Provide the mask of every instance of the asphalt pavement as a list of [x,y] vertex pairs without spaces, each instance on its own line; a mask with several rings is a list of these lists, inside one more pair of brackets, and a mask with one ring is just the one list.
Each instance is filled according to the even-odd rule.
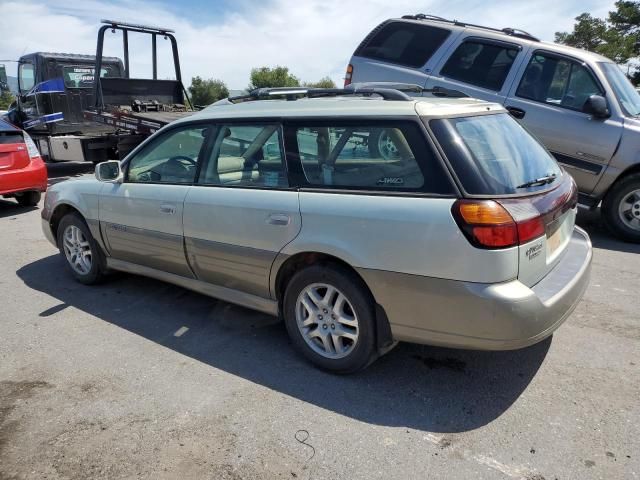
[[[580,306],[552,338],[525,349],[509,352],[476,352],[402,344],[360,374],[339,377],[314,369],[292,350],[283,325],[273,318],[153,280],[122,274],[113,275],[104,285],[87,287],[73,281],[56,250],[41,234],[39,208],[20,208],[13,200],[0,200],[0,479],[113,479],[117,478],[262,479],[631,479],[640,477],[640,319],[638,296],[640,289],[640,246],[619,242],[608,235],[594,212],[581,212],[578,221],[590,234],[595,248],[591,283]],[[79,164],[50,165],[51,183],[91,172],[90,166]]]

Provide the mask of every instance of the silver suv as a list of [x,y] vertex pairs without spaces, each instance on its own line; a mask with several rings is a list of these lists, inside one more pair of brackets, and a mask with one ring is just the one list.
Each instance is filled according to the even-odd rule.
[[463,91],[470,96],[501,104],[535,134],[575,179],[580,193],[579,200],[582,205],[595,209],[602,200],[603,219],[611,231],[624,240],[640,242],[640,110],[640,97],[619,67],[607,58],[583,50],[540,41],[526,32],[509,28],[500,30],[419,14],[389,20],[376,27],[362,42],[356,50],[347,69],[346,83],[382,81],[412,83],[427,88],[441,87]]
[[[359,370],[400,341],[474,349],[517,349],[546,338],[565,320],[582,296],[588,282],[592,253],[588,235],[575,226],[577,192],[573,179],[562,170],[548,152],[498,104],[467,98],[413,98],[389,87],[340,90],[264,90],[218,105],[165,127],[138,147],[121,163],[108,161],[97,166],[96,178],[60,182],[49,189],[42,213],[44,235],[59,249],[71,273],[83,284],[97,283],[108,270],[117,270],[159,279],[236,304],[283,317],[293,344],[317,366],[341,373]],[[385,138],[372,146],[370,138]]]

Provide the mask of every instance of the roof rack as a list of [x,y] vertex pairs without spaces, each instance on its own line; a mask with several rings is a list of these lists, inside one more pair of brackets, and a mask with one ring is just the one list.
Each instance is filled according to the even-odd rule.
[[482,29],[504,34],[510,36],[524,39],[532,41],[539,42],[540,40],[536,37],[523,30],[509,27],[501,29],[489,27],[481,25],[445,19],[441,17],[433,15],[419,13],[414,15],[405,15],[400,18],[415,20],[428,20],[447,23],[463,27],[470,27]]
[[355,83],[342,89],[336,88],[314,88],[300,87],[260,88],[252,91],[245,95],[229,97],[228,101],[232,103],[280,98],[293,101],[303,98],[315,98],[345,96],[378,96],[385,100],[394,101],[410,101],[415,99],[408,95],[421,96],[425,93],[429,93],[435,96],[442,97],[459,98],[469,96],[462,92],[437,86],[431,89],[425,89],[419,85],[413,84],[386,82],[373,82],[371,83]]

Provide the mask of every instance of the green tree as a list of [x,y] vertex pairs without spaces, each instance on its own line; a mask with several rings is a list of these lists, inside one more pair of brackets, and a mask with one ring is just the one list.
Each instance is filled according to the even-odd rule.
[[315,82],[305,82],[304,81],[303,86],[311,88],[336,88],[336,84],[335,83],[331,78],[327,76],[328,77],[324,77],[319,80]]
[[4,90],[0,95],[0,110],[7,110],[11,103],[15,101],[15,97],[14,96],[10,91]]
[[277,66],[273,68],[268,67],[252,68],[250,76],[250,83],[248,87],[249,91],[258,88],[292,87],[301,86],[298,78],[289,73],[289,69],[287,67]]
[[638,56],[638,47],[640,40],[640,1],[616,1],[615,10],[609,12],[607,20],[594,17],[587,13],[582,14],[575,18],[576,22],[572,32],[556,32],[555,37],[556,42],[585,49],[599,53],[610,58],[619,64],[623,64]]
[[196,106],[206,106],[229,96],[229,92],[227,87],[223,81],[215,79],[209,79],[205,80],[198,76],[192,78],[192,82],[188,89],[189,91],[192,103]]

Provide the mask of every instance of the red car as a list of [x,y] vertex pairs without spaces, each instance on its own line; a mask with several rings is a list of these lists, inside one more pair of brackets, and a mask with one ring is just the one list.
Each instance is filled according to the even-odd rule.
[[0,195],[5,198],[14,197],[21,206],[36,206],[41,198],[41,192],[46,191],[48,178],[46,167],[35,144],[28,134],[0,118]]

